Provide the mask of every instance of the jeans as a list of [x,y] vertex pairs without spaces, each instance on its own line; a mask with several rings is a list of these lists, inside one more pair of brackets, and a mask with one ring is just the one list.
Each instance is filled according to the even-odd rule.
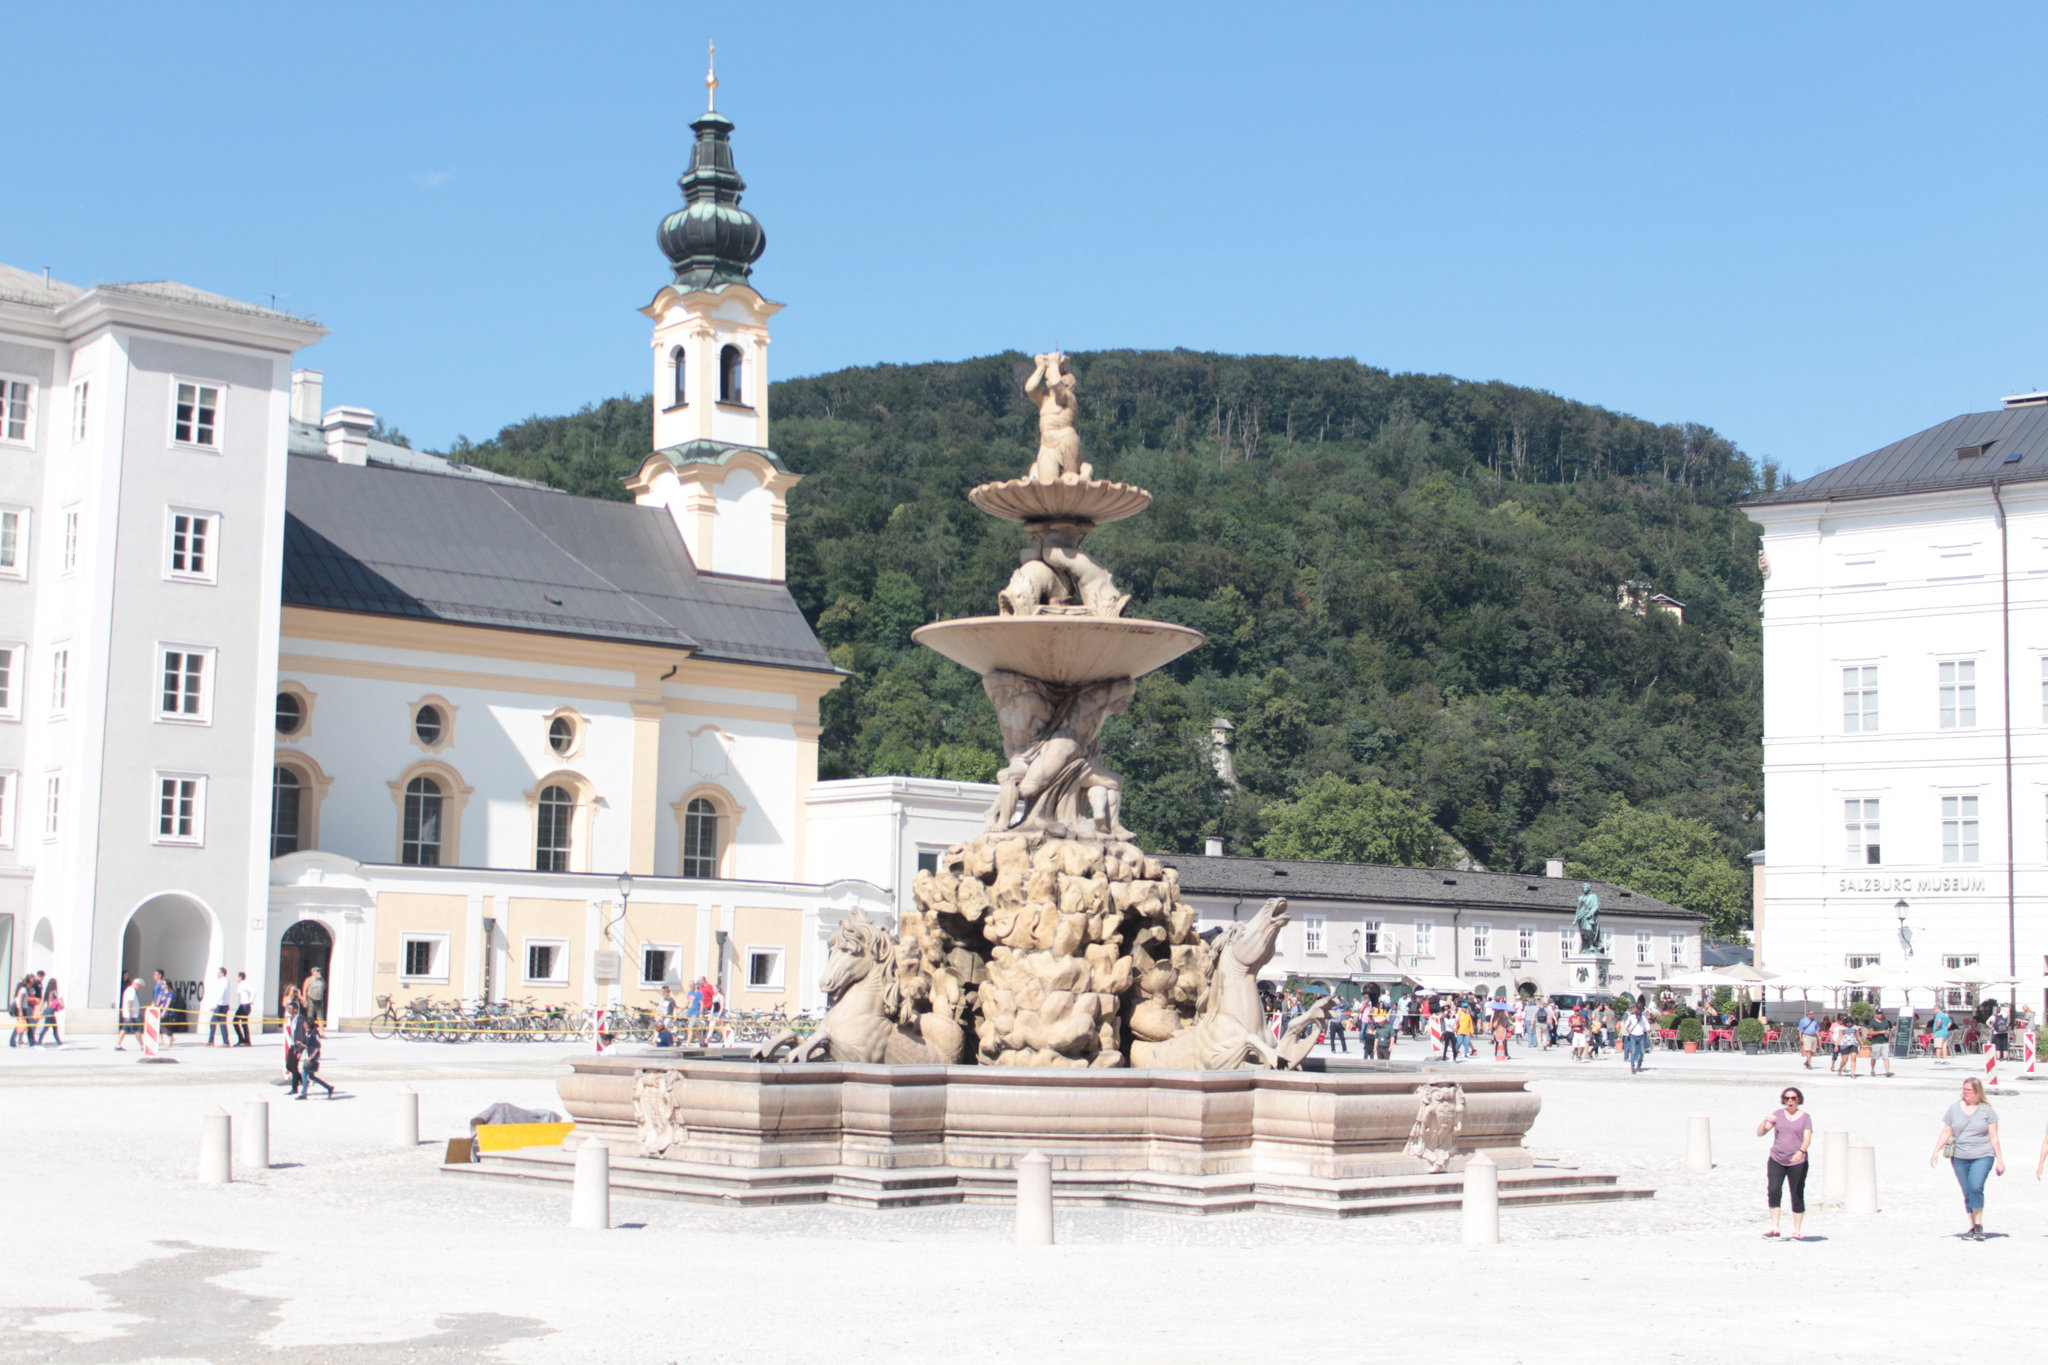
[[233,1041],[229,1031],[228,1020],[228,1006],[224,1004],[215,1007],[211,1010],[207,1041],[209,1046],[213,1044],[217,1035],[221,1046],[229,1046]]
[[1640,1070],[1644,1066],[1646,1038],[1638,1035],[1625,1035],[1623,1041],[1624,1054],[1632,1072]]
[[1796,1216],[1805,1213],[1804,1190],[1810,1162],[1802,1161],[1790,1164],[1782,1163],[1773,1158],[1767,1160],[1767,1205],[1775,1211],[1781,1207],[1783,1185],[1790,1182],[1792,1211]]
[[1981,1213],[1984,1206],[1984,1192],[1986,1183],[1994,1164],[1994,1157],[1988,1156],[1969,1158],[1957,1156],[1951,1158],[1952,1167],[1963,1192],[1966,1209]]

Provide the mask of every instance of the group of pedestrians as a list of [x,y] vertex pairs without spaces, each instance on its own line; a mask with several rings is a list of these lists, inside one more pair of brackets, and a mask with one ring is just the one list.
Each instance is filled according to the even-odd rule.
[[18,982],[9,999],[8,1006],[12,1020],[9,1047],[62,1046],[58,1020],[65,1006],[56,979],[39,970],[28,974]]
[[[1997,1112],[1989,1103],[1983,1081],[1973,1076],[1961,1082],[1960,1095],[1944,1112],[1929,1163],[1934,1168],[1946,1157],[1960,1189],[1968,1222],[1963,1238],[1984,1241],[1985,1188],[1991,1175],[2003,1176],[2006,1170]],[[1760,1121],[1756,1134],[1772,1138],[1767,1164],[1766,1195],[1771,1224],[1764,1235],[1769,1240],[1781,1237],[1781,1205],[1788,1190],[1792,1214],[1791,1241],[1802,1241],[1806,1183],[1813,1141],[1813,1121],[1799,1087],[1786,1086],[1780,1094],[1780,1107]],[[2048,1135],[2044,1135],[2036,1167],[2037,1181],[2048,1171]]]
[[1382,1000],[1362,999],[1356,1002],[1334,1006],[1327,1022],[1325,1034],[1328,1045],[1333,1052],[1349,1052],[1348,1038],[1355,1034],[1358,1040],[1360,1055],[1368,1059],[1391,1060],[1394,1039],[1399,1029],[1398,1015]]
[[680,1002],[670,987],[663,985],[655,1005],[656,1046],[675,1046],[679,1037],[685,1044],[709,1042],[711,1032],[724,1012],[723,994],[707,977],[700,977],[697,982],[686,988]]
[[[234,981],[230,982],[225,968],[219,968],[214,979],[208,985],[203,1006],[210,1022],[206,1046],[252,1046],[249,1024],[255,994],[245,972],[238,972]],[[232,1036],[230,1032],[230,1011],[232,1011]]]

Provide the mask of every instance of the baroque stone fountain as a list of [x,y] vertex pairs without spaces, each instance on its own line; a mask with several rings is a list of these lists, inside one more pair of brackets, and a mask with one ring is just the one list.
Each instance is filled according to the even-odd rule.
[[[1196,630],[1124,616],[1129,599],[1081,544],[1098,526],[1143,512],[1152,499],[1143,488],[1097,478],[1081,457],[1072,374],[1062,354],[1039,355],[1025,390],[1040,406],[1040,447],[1027,475],[970,491],[982,511],[1022,524],[1031,540],[993,615],[930,623],[912,638],[979,673],[999,718],[1007,759],[982,834],[945,851],[935,872],[919,872],[896,933],[854,914],[835,932],[823,980],[831,1010],[810,1038],[787,1035],[743,1060],[649,1049],[577,1060],[559,1086],[582,1140],[615,1148],[614,1185],[731,1205],[826,1201],[879,1207],[1010,1199],[1016,1160],[1035,1148],[1050,1156],[1061,1201],[1203,1213],[1264,1209],[1343,1216],[1455,1204],[1458,1168],[1481,1149],[1499,1166],[1504,1204],[1635,1198],[1608,1176],[1535,1170],[1522,1142],[1541,1104],[1518,1075],[1467,1067],[1458,1075],[1404,1067],[1297,1070],[1323,1022],[1313,1011],[1277,1040],[1268,1034],[1255,983],[1288,920],[1280,899],[1204,941],[1172,871],[1138,848],[1121,822],[1122,783],[1099,759],[1100,728],[1129,703],[1135,679],[1203,643]],[[448,1169],[518,1179],[568,1179],[568,1156],[535,1151]]]

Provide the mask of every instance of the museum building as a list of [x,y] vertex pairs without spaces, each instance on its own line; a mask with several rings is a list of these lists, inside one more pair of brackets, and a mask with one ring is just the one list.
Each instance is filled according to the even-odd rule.
[[1757,857],[1756,964],[1780,976],[1822,980],[1874,965],[2001,976],[2038,976],[2048,964],[2048,515],[2048,392],[2008,396],[1997,410],[1964,414],[1755,500],[1745,510],[1763,529],[1764,780],[1769,839]]
[[161,969],[188,992],[219,967],[248,972],[267,1010],[316,964],[330,977],[329,1014],[364,1017],[386,996],[637,1001],[706,975],[736,1008],[816,1005],[821,946],[851,909],[892,914],[918,866],[980,824],[981,800],[953,783],[887,778],[818,783],[819,700],[842,679],[784,586],[786,494],[797,481],[769,446],[768,321],[780,309],[749,282],[766,236],[741,202],[727,119],[710,110],[698,119],[680,207],[658,229],[671,274],[647,306],[655,407],[648,457],[628,483],[632,502],[576,497],[373,439],[371,411],[323,405],[322,376],[291,361],[326,333],[310,320],[167,282],[80,287],[0,267],[0,969],[50,971],[86,1029],[109,1027],[123,973]]

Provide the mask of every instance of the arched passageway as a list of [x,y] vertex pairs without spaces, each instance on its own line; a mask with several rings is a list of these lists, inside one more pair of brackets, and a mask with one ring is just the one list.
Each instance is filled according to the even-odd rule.
[[[332,937],[327,928],[317,920],[299,920],[285,928],[280,939],[276,1015],[283,1016],[282,1002],[288,988],[303,987],[314,969],[318,969],[324,981],[331,983]],[[328,1015],[329,1003],[323,991],[318,1013],[323,1022]]]
[[218,925],[213,913],[196,899],[177,893],[166,893],[145,900],[131,916],[123,933],[122,972],[142,979],[144,1003],[148,1002],[148,985],[152,971],[161,970],[173,991],[172,1011],[165,1020],[165,1028],[189,1031],[195,1026],[208,968],[221,959]]

